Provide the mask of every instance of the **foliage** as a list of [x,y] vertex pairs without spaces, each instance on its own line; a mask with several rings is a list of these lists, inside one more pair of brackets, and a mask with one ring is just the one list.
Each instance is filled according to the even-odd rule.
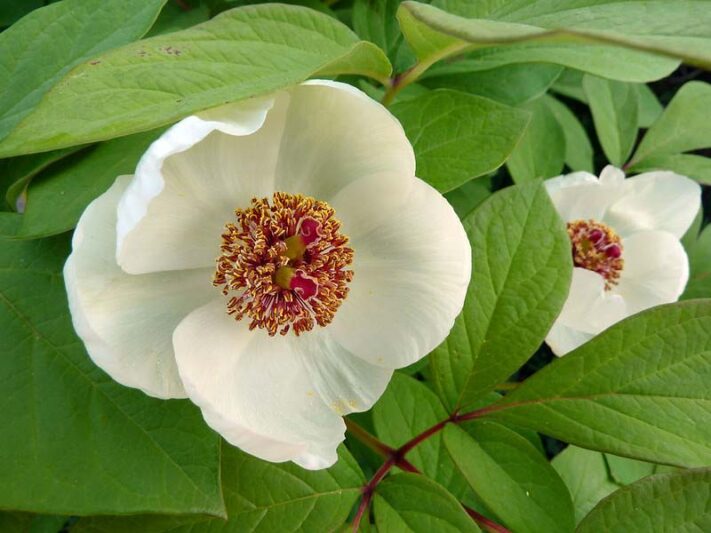
[[[0,531],[57,532],[335,531],[344,528],[386,531],[693,531],[711,529],[711,227],[706,225],[708,203],[683,241],[690,260],[690,279],[681,302],[650,309],[615,325],[565,357],[556,361],[542,343],[567,298],[572,268],[568,236],[540,180],[569,171],[599,171],[606,161],[634,173],[669,169],[711,186],[711,87],[699,70],[664,96],[658,85],[682,63],[711,70],[711,1],[559,0],[435,0],[424,2],[391,0],[291,1],[278,4],[230,0],[64,0],[60,2],[9,0],[0,5],[0,327],[3,351],[0,360]],[[348,418],[348,438],[334,467],[320,472],[260,461],[221,441],[188,400],[161,401],[118,384],[92,364],[72,327],[62,277],[71,232],[84,208],[122,174],[131,174],[142,154],[168,124],[206,108],[268,94],[315,77],[339,78],[381,100],[401,123],[414,148],[419,176],[446,196],[462,220],[472,247],[473,272],[464,307],[447,339],[422,362],[397,373],[371,413]],[[556,455],[555,438],[568,447]]]

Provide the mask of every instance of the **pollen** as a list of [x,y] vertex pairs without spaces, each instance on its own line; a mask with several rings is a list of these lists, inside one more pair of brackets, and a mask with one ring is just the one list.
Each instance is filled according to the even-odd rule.
[[574,265],[600,274],[605,280],[605,289],[610,290],[619,283],[619,278],[624,266],[624,260],[622,256],[623,248],[620,237],[607,225],[591,220],[577,220],[567,223],[567,229],[572,246],[572,252]]
[[339,307],[347,296],[354,273],[349,267],[353,261],[354,250],[347,246],[349,238],[340,232],[341,224],[335,217],[335,211],[325,202],[297,194],[274,192],[272,199],[252,199],[250,207],[235,210],[236,221],[227,223],[224,230],[213,282],[228,297],[227,312],[237,320],[250,320],[249,329],[262,328],[271,336],[292,332],[297,336],[312,329],[317,325],[323,327],[331,323]]

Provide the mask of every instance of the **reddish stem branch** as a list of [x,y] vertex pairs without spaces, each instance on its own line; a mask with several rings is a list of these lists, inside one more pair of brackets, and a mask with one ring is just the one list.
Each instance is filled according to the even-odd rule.
[[[456,412],[446,419],[441,421],[422,432],[398,448],[394,449],[383,443],[354,422],[346,419],[347,430],[369,447],[381,455],[385,454],[386,460],[362,489],[362,498],[352,524],[354,533],[357,533],[361,522],[369,507],[375,489],[380,482],[388,473],[395,466],[407,471],[420,474],[419,470],[404,457],[407,453],[424,441],[443,430],[450,423],[457,424],[482,417],[488,414],[511,406],[511,404],[504,406],[492,405],[469,412],[460,414]],[[463,506],[467,513],[481,526],[494,533],[511,533],[508,529],[487,518],[471,508]]]

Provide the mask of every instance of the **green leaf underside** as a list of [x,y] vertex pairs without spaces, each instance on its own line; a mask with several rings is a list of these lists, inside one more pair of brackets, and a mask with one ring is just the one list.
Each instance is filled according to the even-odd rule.
[[574,514],[572,502],[566,486],[545,458],[523,437],[498,424],[487,422],[476,422],[468,425],[467,432],[455,426],[448,426],[444,431],[444,443],[457,467],[486,506],[497,515],[504,525],[513,531],[524,533],[537,533],[541,531],[563,533],[572,531],[574,524]]
[[429,5],[409,1],[402,4],[398,16],[406,38],[421,61],[430,62],[470,50],[479,49],[478,55],[494,64],[518,62],[551,62],[609,78],[625,81],[649,81],[668,75],[681,60],[705,68],[711,67],[711,11],[704,0],[683,0],[672,3],[665,0],[646,1],[642,10],[635,0],[611,2],[604,0],[565,0],[554,2],[547,0],[529,0],[497,1],[481,3],[464,0],[442,0],[434,3],[448,12]]
[[620,322],[579,348],[540,371],[496,405],[502,409],[491,413],[492,417],[530,428],[577,445],[632,458],[681,466],[705,465],[711,461],[711,390],[708,386],[711,375],[711,300],[696,300],[654,308]]
[[454,189],[473,178],[491,172],[503,164],[520,139],[528,121],[528,113],[485,98],[456,91],[439,89],[391,106],[391,111],[400,121],[415,150],[418,176],[442,192]]
[[507,167],[514,181],[518,183],[540,179],[546,179],[560,174],[563,168],[566,157],[566,141],[565,132],[550,106],[546,104],[545,97],[526,104],[523,108],[531,112],[531,120],[526,131],[507,162]]
[[572,269],[568,235],[541,183],[529,183],[499,191],[482,204],[463,222],[472,246],[473,275],[463,309],[447,339],[432,353],[431,364],[434,386],[448,409],[470,405],[507,378],[531,356],[542,342],[567,297]]
[[552,466],[556,470],[567,486],[573,501],[575,511],[576,523],[580,522],[599,501],[621,487],[610,479],[604,455],[599,452],[570,445],[551,461]]
[[432,67],[419,82],[429,88],[447,88],[461,91],[489,98],[510,105],[517,106],[539,97],[544,94],[561,73],[562,66],[547,64],[512,64],[486,70],[476,70],[472,71],[448,73],[447,70],[456,67],[463,62],[455,62],[442,68]]
[[44,95],[73,67],[88,59],[108,50],[134,41],[144,35],[154,22],[166,0],[66,0],[34,11],[0,35],[0,104],[0,139],[5,138],[13,128],[36,107]]
[[586,131],[574,113],[564,104],[552,96],[546,95],[541,99],[557,121],[563,133],[565,144],[565,163],[572,171],[581,171],[594,172],[593,159],[594,151]]
[[189,29],[147,39],[111,51],[76,67],[47,93],[40,104],[0,145],[0,157],[41,151],[101,140],[156,128],[203,109],[272,92],[300,82],[314,75],[361,74],[384,80],[390,75],[390,65],[383,52],[373,44],[361,41],[345,26],[329,16],[303,7],[271,4],[243,7],[224,12],[211,20]]
[[617,81],[609,80],[586,74],[583,80],[583,87],[591,110],[596,131],[604,152],[610,163],[621,168],[631,153],[636,141],[638,121],[638,88],[634,85]]
[[136,134],[102,143],[88,151],[66,159],[50,171],[45,173],[31,183],[27,195],[27,203],[17,237],[22,238],[38,238],[63,232],[72,229],[76,224],[81,214],[89,203],[108,189],[118,176],[133,173],[140,158],[150,145],[163,130]]
[[651,157],[657,157],[668,154],[673,154],[711,147],[711,124],[706,113],[699,111],[708,109],[711,105],[711,84],[696,81],[692,81],[681,87],[657,121],[651,126],[642,140],[632,159],[631,164],[635,165]]
[[672,171],[691,178],[702,184],[711,186],[711,158],[692,154],[662,154],[658,155],[650,155],[640,162],[632,166],[630,170],[636,173],[659,170],[663,170]]
[[200,531],[209,531],[213,533],[294,531],[334,531],[346,521],[349,512],[359,496],[365,479],[358,465],[344,446],[339,447],[339,461],[329,469],[316,471],[306,470],[292,463],[271,463],[259,460],[223,442],[222,481],[228,520],[199,517],[177,516],[95,517],[83,519],[72,529],[72,533],[193,533]]
[[387,477],[377,488],[374,499],[374,507],[375,521],[379,531],[409,531],[417,533],[445,532],[458,533],[475,533],[480,531],[476,524],[466,513],[457,500],[440,485],[420,475],[409,473],[402,473]]
[[678,533],[711,531],[711,467],[651,476],[621,489],[600,502],[580,524],[577,533],[597,533],[601,531],[613,533],[627,533],[631,531],[666,531]]
[[605,454],[605,459],[608,465],[612,480],[622,485],[630,484],[644,477],[654,474],[656,466],[656,464],[617,456],[610,454]]
[[61,267],[68,250],[66,237],[43,241],[2,241],[0,248],[0,326],[6,348],[0,361],[0,380],[4,385],[0,406],[0,472],[14,482],[0,484],[0,508],[59,514],[125,513],[146,512],[225,514],[219,485],[219,439],[205,424],[197,408],[187,401],[151,399],[142,392],[119,385],[94,366],[75,335],[69,318]]

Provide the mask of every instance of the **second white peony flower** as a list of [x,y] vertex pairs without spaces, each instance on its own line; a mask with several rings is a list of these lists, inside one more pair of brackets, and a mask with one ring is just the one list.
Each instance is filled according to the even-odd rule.
[[567,301],[546,339],[553,352],[560,356],[574,349],[619,320],[654,306],[677,301],[685,288],[689,275],[688,258],[680,240],[691,225],[701,206],[701,187],[689,178],[667,171],[649,172],[625,179],[623,171],[608,165],[599,178],[583,171],[550,179],[544,183],[559,214],[567,224],[574,265],[573,277]]
[[369,409],[385,390],[393,370],[423,358],[445,338],[463,304],[471,268],[471,250],[461,223],[442,195],[416,177],[414,153],[399,123],[383,107],[349,85],[314,80],[267,98],[223,106],[184,119],[161,136],[141,159],[134,176],[122,176],[86,209],[78,224],[64,272],[74,325],[92,359],[118,382],[160,398],[188,398],[199,406],[207,423],[231,443],[267,461],[293,461],[308,469],[326,468],[337,460],[336,449],[344,437],[343,414]]

